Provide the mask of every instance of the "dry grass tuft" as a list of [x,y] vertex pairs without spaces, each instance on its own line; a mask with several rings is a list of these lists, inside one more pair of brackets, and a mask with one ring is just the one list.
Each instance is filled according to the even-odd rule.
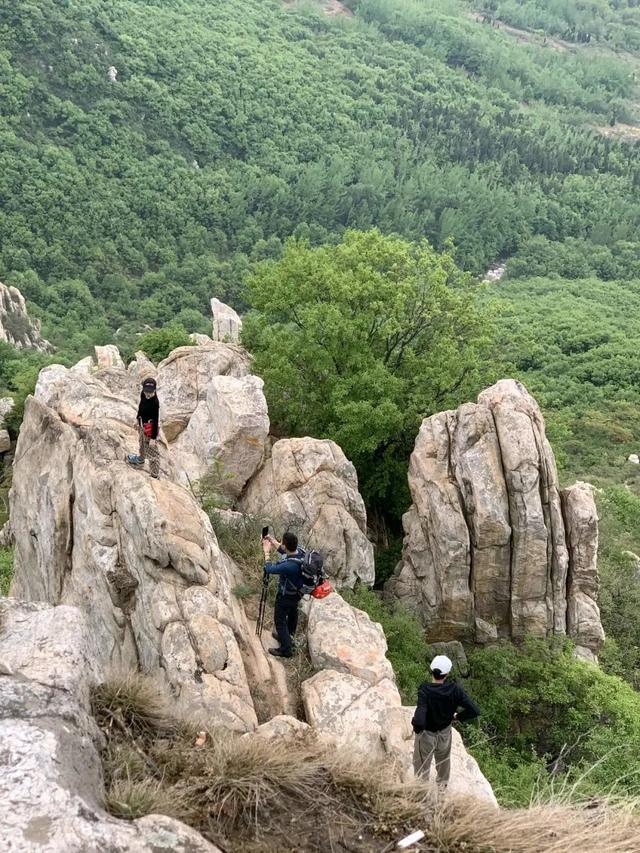
[[162,734],[170,735],[174,733],[178,724],[171,716],[156,684],[151,679],[132,673],[121,679],[115,679],[105,683],[96,688],[93,695],[93,713],[102,729],[115,726],[128,732],[134,737],[153,737]]
[[108,741],[104,756],[108,808],[115,815],[130,819],[157,812],[183,820],[229,853],[274,853],[290,849],[304,853],[370,853],[393,849],[395,840],[418,828],[424,830],[427,838],[413,849],[429,853],[630,853],[640,849],[640,822],[632,804],[593,800],[580,809],[559,803],[516,810],[500,810],[473,798],[442,797],[433,786],[417,781],[399,784],[393,765],[370,762],[345,750],[336,751],[319,742],[312,734],[272,740],[211,730],[203,746],[196,746],[195,731],[169,720],[150,683],[132,676],[120,685],[112,684],[98,689],[94,698],[95,712]]

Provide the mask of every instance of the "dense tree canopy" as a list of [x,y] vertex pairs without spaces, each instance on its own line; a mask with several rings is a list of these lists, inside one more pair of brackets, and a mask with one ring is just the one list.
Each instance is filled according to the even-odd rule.
[[[637,274],[640,212],[638,150],[591,130],[635,115],[637,91],[633,65],[612,55],[552,50],[522,43],[469,17],[469,4],[455,0],[367,0],[354,4],[356,17],[329,18],[314,4],[286,4],[279,0],[238,0],[233,3],[142,0],[83,0],[18,0],[7,6],[0,35],[0,278],[19,285],[44,318],[47,337],[79,353],[129,322],[157,326],[175,320],[195,332],[213,294],[243,307],[242,280],[256,260],[280,257],[283,241],[292,234],[316,244],[337,239],[346,228],[378,228],[442,248],[453,238],[456,261],[465,269],[479,274],[498,258],[512,257],[516,272],[535,258],[538,273],[628,278]],[[117,81],[110,84],[106,71],[116,66]]]
[[479,287],[458,269],[449,253],[438,254],[426,243],[416,246],[374,230],[367,232],[348,231],[339,245],[312,248],[302,241],[288,241],[281,260],[262,263],[248,283],[253,311],[245,320],[243,339],[255,355],[254,369],[264,378],[272,421],[287,434],[326,436],[335,439],[359,468],[366,497],[389,508],[401,487],[401,499],[394,508],[398,514],[406,503],[404,468],[421,419],[478,391],[496,370],[491,343],[492,322],[489,311],[478,306]]

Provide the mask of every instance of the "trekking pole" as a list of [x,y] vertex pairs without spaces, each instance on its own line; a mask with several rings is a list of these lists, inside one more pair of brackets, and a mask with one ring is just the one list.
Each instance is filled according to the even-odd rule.
[[262,633],[268,596],[269,575],[264,571],[263,578],[263,583],[257,619],[256,626],[256,635],[260,638]]

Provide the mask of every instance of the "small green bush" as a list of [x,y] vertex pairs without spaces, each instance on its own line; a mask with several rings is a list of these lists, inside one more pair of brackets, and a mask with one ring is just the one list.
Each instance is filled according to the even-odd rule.
[[182,346],[191,346],[192,342],[184,326],[178,323],[173,323],[160,328],[148,332],[139,339],[137,347],[145,353],[150,360],[157,363],[168,357],[169,354],[175,349]]
[[13,575],[13,564],[14,560],[13,549],[9,548],[0,548],[0,595],[4,596],[8,596],[11,582]]

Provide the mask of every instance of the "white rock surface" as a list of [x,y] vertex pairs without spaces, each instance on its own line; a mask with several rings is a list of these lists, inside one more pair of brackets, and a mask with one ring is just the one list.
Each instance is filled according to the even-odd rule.
[[276,441],[266,464],[248,484],[239,503],[239,508],[248,514],[272,519],[277,529],[290,529],[296,532],[303,545],[321,550],[325,558],[325,568],[338,585],[353,586],[358,579],[368,584],[373,583],[375,575],[373,548],[367,537],[366,511],[359,491],[355,468],[333,441],[308,438],[295,438]]
[[128,398],[112,392],[119,379],[125,389],[131,376],[125,371],[111,368],[91,376],[54,365],[41,371],[34,398],[29,398],[15,456],[13,486],[10,494],[12,535],[15,541],[15,574],[12,592],[23,599],[78,606],[88,617],[97,642],[99,671],[137,669],[163,677],[178,709],[192,718],[204,717],[242,732],[255,728],[257,721],[238,640],[248,628],[241,620],[231,590],[235,582],[233,565],[219,548],[208,518],[200,509],[192,494],[176,482],[169,451],[160,442],[161,478],[153,481],[146,472],[125,464],[125,453],[137,450],[137,432],[134,425],[138,390],[131,390]]
[[131,822],[119,821],[106,814],[102,807],[103,791],[102,770],[98,752],[100,736],[90,714],[90,687],[95,683],[97,651],[88,621],[77,608],[63,606],[55,608],[0,598],[0,741],[2,745],[0,765],[0,848],[7,853],[117,853],[219,853],[218,849],[203,839],[197,832],[170,818],[153,815]]
[[139,385],[145,378],[156,378],[157,372],[157,368],[149,358],[141,351],[137,351],[133,359],[128,366],[127,370]]
[[394,679],[393,670],[386,656],[387,645],[383,630],[379,624],[372,622],[366,613],[351,606],[336,592],[323,599],[311,599],[308,615],[307,632],[308,648],[311,661],[316,670],[329,669],[350,674],[374,684],[384,679]]
[[101,369],[111,367],[124,369],[124,363],[121,357],[118,347],[114,345],[105,345],[103,346],[96,346],[94,347],[97,366]]
[[637,464],[636,465],[640,464],[640,456],[637,454],[630,454],[628,457],[628,461],[633,464]]
[[172,451],[177,467],[188,483],[198,481],[214,469],[219,480],[221,493],[231,498],[237,498],[247,482],[259,468],[265,456],[270,425],[262,380],[254,376],[214,376],[210,381],[204,398],[197,405],[186,427],[173,442]]
[[157,368],[158,395],[161,401],[163,428],[168,441],[172,443],[187,426],[199,403],[206,400],[209,383],[214,376],[226,376],[241,377],[249,375],[250,357],[241,347],[216,342],[206,345],[176,348]]
[[222,302],[216,298],[211,298],[211,305],[213,327],[212,334],[213,340],[218,341],[232,343],[237,343],[240,341],[242,326],[242,320],[234,309]]

